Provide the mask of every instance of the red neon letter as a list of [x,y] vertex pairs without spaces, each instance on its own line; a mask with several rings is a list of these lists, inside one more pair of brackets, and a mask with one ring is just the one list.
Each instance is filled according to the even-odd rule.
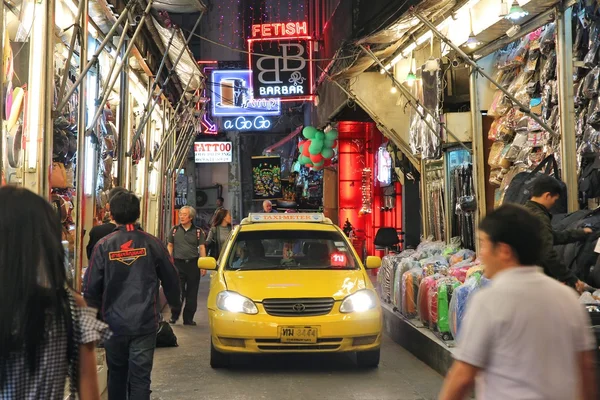
[[300,22],[296,23],[296,35],[300,35],[305,34],[303,35],[308,35],[308,32],[307,23],[305,20],[304,22]]
[[259,33],[261,29],[261,25],[252,25],[252,37],[256,37],[257,35],[257,33]]

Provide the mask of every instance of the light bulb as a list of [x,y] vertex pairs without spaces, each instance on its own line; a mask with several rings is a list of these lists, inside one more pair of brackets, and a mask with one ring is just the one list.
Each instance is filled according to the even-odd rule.
[[390,90],[392,94],[393,94],[397,93],[397,89],[395,85],[393,85]]
[[384,68],[381,68],[380,70],[380,74],[384,75],[386,71]]

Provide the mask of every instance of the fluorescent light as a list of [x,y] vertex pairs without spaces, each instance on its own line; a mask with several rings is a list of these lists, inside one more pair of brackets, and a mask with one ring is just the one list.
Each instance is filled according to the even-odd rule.
[[[39,133],[44,131],[43,120],[41,115],[42,95],[46,93],[42,85],[42,74],[46,64],[38,60],[44,59],[45,49],[44,33],[46,23],[42,17],[43,13],[40,11],[33,22],[33,18],[31,27],[30,72],[28,98],[28,115],[27,165],[29,171],[36,171],[38,160],[38,144]],[[28,2],[27,5],[33,13],[33,5]]]
[[85,173],[84,180],[84,191],[86,196],[92,196],[94,189],[94,175],[97,169],[96,166],[95,147],[90,136],[85,137],[85,164],[84,169]]
[[156,161],[153,165],[152,170],[150,174],[149,189],[150,194],[156,197],[158,185],[158,173],[159,165]]
[[432,37],[432,31],[430,30],[428,31],[416,40],[417,45],[420,45],[424,43]]

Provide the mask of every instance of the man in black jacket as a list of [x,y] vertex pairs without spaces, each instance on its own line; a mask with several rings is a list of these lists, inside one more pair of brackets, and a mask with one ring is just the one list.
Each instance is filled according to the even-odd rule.
[[89,240],[86,249],[88,260],[90,260],[92,252],[96,244],[103,238],[114,231],[116,228],[116,224],[113,219],[110,215],[110,200],[116,195],[120,193],[127,192],[127,189],[120,187],[116,187],[111,189],[108,195],[108,202],[109,202],[106,206],[106,212],[109,216],[109,221],[100,225],[93,227],[90,231],[89,236]]
[[151,373],[159,319],[159,285],[162,284],[167,300],[172,307],[180,307],[179,276],[164,244],[154,236],[144,232],[135,224],[140,215],[140,201],[132,192],[116,194],[110,201],[111,214],[118,228],[99,242],[93,250],[86,278],[84,296],[89,305],[102,310],[102,316],[113,332],[113,337],[105,343],[109,371],[108,394],[111,400],[139,399],[150,400]]
[[586,235],[593,231],[589,228],[585,228],[581,230],[574,230],[554,231],[551,224],[552,216],[549,211],[559,198],[561,191],[560,183],[554,178],[549,176],[543,176],[537,177],[533,185],[531,199],[524,206],[542,222],[542,245],[540,256],[539,265],[543,267],[546,274],[574,288],[581,293],[584,289],[585,285],[559,258],[557,253],[553,246],[586,240]]

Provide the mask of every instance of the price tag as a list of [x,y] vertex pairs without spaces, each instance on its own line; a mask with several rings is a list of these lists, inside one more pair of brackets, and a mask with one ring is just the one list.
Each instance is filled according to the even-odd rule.
[[331,266],[341,268],[346,267],[347,263],[347,258],[346,254],[338,252],[336,252],[331,254]]

